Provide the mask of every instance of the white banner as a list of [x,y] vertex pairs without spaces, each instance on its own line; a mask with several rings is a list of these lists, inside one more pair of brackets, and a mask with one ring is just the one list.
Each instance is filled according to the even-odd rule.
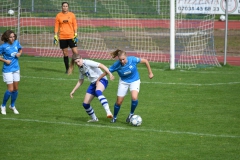
[[[226,1],[224,0],[176,0],[176,13],[180,13],[199,14],[225,14],[226,6]],[[240,0],[228,0],[228,14],[240,14]]]

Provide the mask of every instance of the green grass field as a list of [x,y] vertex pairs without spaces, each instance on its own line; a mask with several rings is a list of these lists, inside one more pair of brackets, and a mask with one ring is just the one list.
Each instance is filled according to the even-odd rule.
[[[135,113],[141,115],[144,123],[139,127],[134,127],[124,122],[130,110],[130,94],[127,95],[120,111],[117,123],[113,124],[106,117],[105,112],[98,100],[94,98],[92,105],[99,119],[98,123],[86,123],[89,118],[82,106],[83,97],[89,84],[87,80],[75,94],[72,100],[69,95],[78,80],[78,74],[76,66],[73,75],[69,76],[64,73],[64,65],[61,58],[46,58],[22,56],[20,60],[21,72],[21,81],[19,87],[19,96],[15,105],[21,114],[15,116],[8,108],[7,115],[0,115],[0,146],[0,160],[7,160],[84,160],[122,160],[135,159],[187,160],[197,159],[208,160],[235,160],[240,158],[240,101],[239,97],[240,85],[240,67],[226,65],[220,68],[213,68],[185,70],[169,70],[169,64],[151,63],[152,69],[155,76],[152,80],[148,79],[147,71],[144,65],[138,64],[141,79],[141,88],[139,96],[139,104]],[[110,103],[112,112],[116,97],[118,82],[118,77],[115,73],[115,81],[110,81],[108,87],[104,94]],[[0,85],[1,100],[6,89],[6,85],[1,80]],[[97,60],[107,66],[111,65],[114,61]]]

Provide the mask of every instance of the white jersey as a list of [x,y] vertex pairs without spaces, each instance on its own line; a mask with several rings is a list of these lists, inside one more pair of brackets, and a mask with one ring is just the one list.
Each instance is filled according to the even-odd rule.
[[[96,81],[103,72],[102,71],[99,67],[98,69],[100,63],[90,60],[83,60],[83,64],[81,68],[80,66],[79,69],[80,74],[79,79],[84,79],[84,76],[86,76],[91,83],[95,83]],[[102,77],[107,80],[107,77],[106,76]]]

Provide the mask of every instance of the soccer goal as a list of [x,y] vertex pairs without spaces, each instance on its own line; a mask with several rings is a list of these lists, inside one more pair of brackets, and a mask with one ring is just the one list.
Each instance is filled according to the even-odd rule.
[[[126,51],[129,55],[133,55],[147,59],[153,62],[170,63],[170,47],[174,47],[174,67],[181,68],[193,68],[201,66],[220,66],[215,54],[214,45],[214,14],[204,14],[200,15],[181,13],[175,13],[174,38],[175,42],[175,46],[170,46],[170,6],[171,4],[169,0],[73,0],[68,0],[70,11],[74,12],[77,18],[78,28],[78,51],[84,58],[101,59],[111,59],[109,53],[116,49],[121,49]],[[7,29],[11,29],[18,33],[19,37],[24,53],[37,56],[62,57],[62,52],[59,47],[53,44],[54,26],[56,14],[61,11],[61,6],[62,0],[43,0],[39,1],[35,0],[2,0],[0,3],[0,34]],[[13,10],[15,14],[9,14],[8,10]]]
[[[210,66],[220,66],[220,65],[216,57],[216,55],[214,45],[214,23],[215,15],[210,14],[208,15],[189,15],[177,14],[176,27],[176,32],[175,36],[176,44],[175,48],[176,54],[175,60],[176,64],[176,67],[183,68],[192,68]],[[194,18],[190,17],[193,16]]]

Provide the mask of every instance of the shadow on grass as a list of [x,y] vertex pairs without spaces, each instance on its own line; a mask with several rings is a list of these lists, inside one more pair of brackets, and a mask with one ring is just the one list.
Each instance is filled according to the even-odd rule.
[[[75,122],[76,123],[92,124],[107,125],[111,124],[116,125],[117,123],[121,124],[124,123],[120,121],[115,124],[109,122],[112,120],[105,117],[100,116],[102,117],[100,117],[98,116],[99,121],[97,122],[90,122],[92,123],[86,122],[92,118],[90,117],[78,117],[62,116],[56,116],[55,119],[60,121],[64,121],[64,119],[67,119]],[[69,123],[71,123],[70,121]],[[125,123],[126,125],[126,122]]]
[[116,127],[120,125],[124,125],[132,127],[130,124],[126,123],[125,119],[118,119],[116,123],[110,123],[111,119],[106,117],[102,115],[103,116],[97,116],[99,120],[98,122],[86,122],[92,118],[86,114],[87,115],[83,117],[83,116],[76,117],[76,115],[74,116],[58,115],[41,115],[41,117],[46,117],[44,118],[49,117],[54,118],[56,120],[56,124],[57,122],[62,123],[67,123],[72,124],[70,123],[76,124],[78,123],[82,125],[83,124],[93,124],[104,125],[108,126],[109,125],[116,126]]

